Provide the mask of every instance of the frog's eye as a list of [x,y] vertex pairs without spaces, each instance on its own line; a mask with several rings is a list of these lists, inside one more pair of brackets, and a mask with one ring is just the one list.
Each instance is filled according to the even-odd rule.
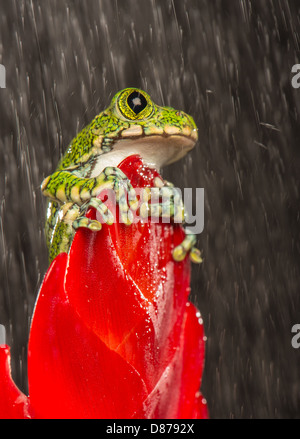
[[147,94],[139,90],[131,89],[126,89],[120,94],[118,101],[118,106],[123,116],[130,120],[143,119],[147,118],[152,115],[153,111],[153,105],[150,99]]
[[128,106],[130,107],[133,112],[137,115],[143,110],[145,109],[147,105],[147,101],[145,97],[139,92],[138,91],[134,91],[128,96],[127,101]]

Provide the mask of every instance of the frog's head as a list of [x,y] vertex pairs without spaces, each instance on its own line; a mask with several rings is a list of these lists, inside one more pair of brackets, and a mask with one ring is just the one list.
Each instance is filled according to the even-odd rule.
[[159,168],[181,159],[189,151],[193,148],[198,138],[196,125],[192,117],[181,111],[176,110],[170,107],[161,107],[154,104],[149,95],[140,89],[134,88],[128,88],[117,93],[113,98],[109,107],[98,116],[99,137],[98,144],[104,152],[108,151],[105,159],[111,157],[112,161],[116,159],[121,161],[130,155],[140,154],[147,164]]

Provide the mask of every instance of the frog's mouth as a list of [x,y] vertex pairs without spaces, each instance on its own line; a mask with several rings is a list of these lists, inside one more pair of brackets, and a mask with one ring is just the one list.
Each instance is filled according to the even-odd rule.
[[160,168],[173,163],[184,157],[195,145],[197,138],[197,133],[192,133],[192,135],[186,136],[181,134],[169,135],[157,135],[123,138],[118,139],[113,145],[112,150],[99,156],[93,168],[92,177],[99,175],[106,166],[117,166],[126,158],[132,155],[140,155],[147,166],[160,170]]

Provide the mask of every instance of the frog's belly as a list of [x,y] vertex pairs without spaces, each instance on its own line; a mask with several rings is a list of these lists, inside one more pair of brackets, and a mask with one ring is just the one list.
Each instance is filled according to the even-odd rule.
[[158,170],[162,167],[177,161],[186,155],[195,145],[195,140],[191,138],[180,135],[166,136],[167,137],[154,135],[152,136],[148,136],[137,139],[123,139],[116,142],[113,147],[112,151],[98,156],[90,175],[92,178],[96,177],[107,167],[116,167],[126,158],[132,155],[140,155],[147,166],[155,168]]

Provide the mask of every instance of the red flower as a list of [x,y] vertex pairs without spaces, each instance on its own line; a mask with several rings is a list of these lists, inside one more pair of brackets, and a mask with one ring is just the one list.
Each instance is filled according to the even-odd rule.
[[[190,263],[188,258],[179,263],[172,260],[172,249],[182,241],[184,233],[180,225],[160,224],[147,221],[127,226],[118,222],[109,226],[105,224],[99,233],[80,228],[75,235],[69,254],[61,254],[54,260],[47,273],[40,291],[33,317],[29,343],[28,370],[30,413],[32,417],[49,418],[207,418],[206,406],[199,391],[204,359],[204,334],[199,312],[187,301],[190,290]],[[127,176],[135,187],[154,186],[154,178],[161,178],[155,170],[145,167],[139,157],[133,156],[123,161],[119,167]],[[95,220],[95,212],[92,208],[88,215]]]

